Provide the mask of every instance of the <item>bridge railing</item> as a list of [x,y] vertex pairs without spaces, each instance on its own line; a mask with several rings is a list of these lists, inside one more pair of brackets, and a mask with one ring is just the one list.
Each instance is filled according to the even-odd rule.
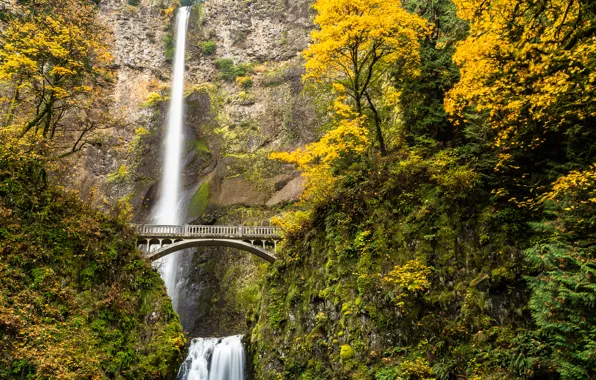
[[258,238],[281,239],[281,229],[276,227],[260,226],[224,226],[202,225],[133,225],[138,235],[144,237],[222,237],[245,238]]

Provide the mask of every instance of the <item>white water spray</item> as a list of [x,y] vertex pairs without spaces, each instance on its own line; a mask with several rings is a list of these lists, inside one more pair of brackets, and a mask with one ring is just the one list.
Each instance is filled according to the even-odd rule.
[[[190,7],[181,7],[178,11],[176,21],[176,42],[173,75],[166,141],[165,158],[162,179],[161,197],[159,201],[155,218],[155,224],[175,225],[180,223],[180,212],[179,208],[180,194],[181,161],[183,137],[183,106],[185,59],[186,33],[190,11]],[[178,302],[176,287],[177,280],[176,276],[177,266],[176,253],[165,257],[156,264],[161,268],[161,272],[174,308],[176,310]]]
[[244,380],[244,371],[245,355],[240,335],[223,338],[197,338],[192,340],[188,355],[178,374],[178,380]]
[[[173,74],[166,140],[165,153],[165,159],[162,177],[161,197],[158,202],[154,219],[154,224],[173,225],[182,223],[183,216],[180,209],[181,191],[181,179],[183,135],[183,107],[186,35],[190,13],[190,7],[181,7],[178,11],[176,21],[176,43]],[[244,380],[245,355],[240,336],[232,336],[225,338],[201,338],[193,339],[187,359],[180,369],[178,378],[185,380]],[[156,262],[159,267],[174,309],[178,312],[178,299],[179,295],[177,273],[178,266],[177,253],[173,253]]]

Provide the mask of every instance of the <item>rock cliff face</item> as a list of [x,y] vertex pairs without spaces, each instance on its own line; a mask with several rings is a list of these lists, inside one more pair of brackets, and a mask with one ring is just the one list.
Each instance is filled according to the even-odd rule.
[[[208,0],[193,6],[187,39],[185,134],[187,144],[183,171],[184,201],[188,222],[214,224],[265,223],[287,203],[297,199],[302,189],[302,181],[295,171],[266,159],[271,151],[292,149],[314,139],[314,126],[326,115],[302,89],[303,63],[298,53],[307,46],[312,25],[310,1],[264,0]],[[128,199],[133,206],[135,222],[150,222],[152,206],[159,196],[162,153],[162,135],[166,126],[173,45],[173,16],[170,1],[144,0],[134,7],[128,0],[101,0],[101,15],[113,27],[115,63],[118,75],[112,112],[121,122],[119,127],[105,133],[105,143],[88,148],[76,164],[76,180],[84,195],[98,204],[114,204],[119,199]],[[202,336],[245,332],[244,314],[248,305],[256,301],[255,283],[263,272],[263,263],[247,254],[209,248],[182,258],[180,275],[185,281],[181,319],[186,329]]]

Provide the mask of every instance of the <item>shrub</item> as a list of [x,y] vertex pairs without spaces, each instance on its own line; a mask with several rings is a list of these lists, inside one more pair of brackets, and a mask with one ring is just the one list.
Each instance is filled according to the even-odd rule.
[[239,65],[235,65],[233,59],[224,58],[226,59],[218,59],[215,63],[216,67],[219,69],[222,79],[228,82],[234,81],[237,77],[246,75],[248,71],[248,66],[244,64]]
[[206,41],[201,44],[201,49],[203,54],[207,55],[211,55],[215,53],[216,49],[216,43],[213,41]]
[[243,69],[235,65],[232,59],[221,59],[216,61],[216,66],[220,71],[222,79],[226,81],[233,81],[236,77],[246,74]]
[[251,77],[249,76],[238,76],[240,77],[236,77],[236,84],[242,88],[246,90],[252,87],[253,85],[253,81]]
[[170,62],[173,60],[174,56],[175,49],[174,38],[171,32],[167,33],[164,37],[164,53],[166,60],[166,61]]

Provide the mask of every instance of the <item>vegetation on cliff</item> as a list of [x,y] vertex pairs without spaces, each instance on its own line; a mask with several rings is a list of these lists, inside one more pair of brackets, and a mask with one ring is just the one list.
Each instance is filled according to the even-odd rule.
[[53,143],[48,151],[57,156],[65,156],[81,150],[87,144],[93,142],[98,130],[113,122],[105,111],[110,101],[111,85],[113,81],[112,57],[109,51],[111,37],[107,27],[97,17],[97,7],[91,2],[83,0],[33,0],[19,3],[14,12],[5,14],[2,20],[0,39],[0,81],[2,85],[0,93],[1,128],[15,128],[24,133],[39,134]]
[[110,218],[84,205],[76,195],[49,185],[44,166],[45,156],[30,153],[38,149],[2,133],[3,144],[0,149],[0,378],[80,378],[165,378],[175,371],[185,341],[178,318],[174,312],[159,275],[140,256],[136,248],[134,235],[124,222]]
[[[109,217],[85,205],[76,194],[56,185],[67,181],[59,173],[64,173],[65,157],[79,151],[88,144],[98,144],[98,129],[117,126],[107,112],[113,82],[108,28],[97,18],[97,5],[87,0],[33,0],[17,2],[14,6],[2,9],[0,33],[0,226],[0,379],[10,379],[167,378],[176,370],[185,339],[160,277],[138,253],[133,232],[126,226],[131,207],[125,201],[117,205],[120,217]],[[128,174],[124,166],[118,174],[123,177]]]
[[[400,23],[400,28],[410,25],[419,42],[419,62],[413,69],[406,59],[397,59],[373,69],[378,106],[361,107],[352,91],[344,91],[331,108],[340,122],[331,125],[320,141],[294,152],[276,154],[272,157],[296,164],[310,180],[303,201],[278,221],[288,231],[282,259],[268,273],[251,335],[253,358],[258,379],[282,378],[470,379],[588,379],[596,375],[596,322],[592,311],[596,301],[595,210],[594,155],[596,151],[594,92],[596,10],[592,2],[563,0],[554,2],[441,0],[404,2],[403,8],[427,20],[427,25]],[[387,2],[317,0],[319,30],[313,34],[314,43],[307,51],[307,70],[330,58],[326,80],[315,83],[319,91],[337,92],[356,82],[353,70],[342,70],[356,40],[360,46],[378,46],[379,38],[395,47],[401,32],[397,26],[393,36],[363,32],[357,25],[371,25],[392,12]],[[347,122],[361,125],[360,133],[342,133]],[[334,34],[333,29],[345,23],[352,25],[350,33]],[[378,125],[387,143],[384,150],[378,138]],[[358,49],[357,58],[376,53]],[[330,46],[339,54],[327,56]],[[338,23],[323,23],[328,16]],[[397,16],[383,22],[399,22]]]

